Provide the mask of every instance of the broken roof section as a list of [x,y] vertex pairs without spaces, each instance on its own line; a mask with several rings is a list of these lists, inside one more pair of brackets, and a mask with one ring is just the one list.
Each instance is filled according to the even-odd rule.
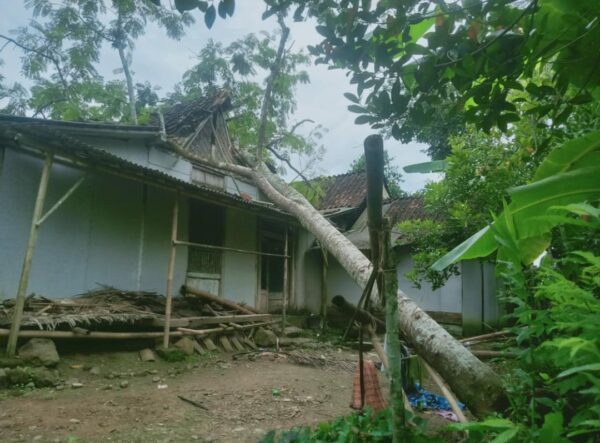
[[[129,125],[47,120],[9,115],[0,115],[0,145],[37,153],[48,150],[55,152],[57,159],[79,167],[119,175],[182,193],[198,199],[273,215],[288,215],[269,202],[248,198],[246,191],[243,196],[240,189],[245,190],[244,184],[228,172],[219,170],[210,160],[231,161],[230,143],[224,125],[218,136],[212,131],[204,145],[211,144],[216,155],[211,157],[211,151],[202,151],[204,155],[195,155],[192,161],[183,157],[173,149],[173,144],[180,148],[179,142],[187,140],[199,146],[204,137],[198,129],[204,122],[214,129],[214,121],[224,120],[222,111],[228,107],[226,96],[219,96],[220,100],[212,101],[202,100],[195,104],[175,105],[176,111],[166,113],[165,129],[169,140],[165,142],[164,132],[160,126]],[[220,174],[220,180],[197,180],[203,174],[213,176]]]
[[[410,244],[409,240],[403,237],[402,233],[397,227],[398,223],[411,220],[438,219],[435,215],[427,212],[424,200],[422,196],[413,196],[393,200],[389,200],[383,204],[383,214],[390,219],[392,226],[391,239],[392,245],[403,245]],[[369,233],[367,223],[367,212],[365,209],[353,225],[344,235],[361,250],[370,250]]]
[[315,180],[316,184],[321,186],[322,196],[317,206],[320,211],[328,211],[344,209],[356,208],[362,205],[366,198],[366,187],[367,179],[366,172],[355,172],[320,178]]

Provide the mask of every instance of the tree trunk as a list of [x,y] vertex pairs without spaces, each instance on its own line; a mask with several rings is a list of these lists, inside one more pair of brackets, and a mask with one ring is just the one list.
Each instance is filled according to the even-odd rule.
[[[499,376],[476,357],[437,323],[402,291],[398,289],[398,319],[402,333],[409,345],[447,381],[451,388],[475,415],[482,416],[503,407],[505,403],[505,394]],[[351,277],[361,288],[365,287],[372,269],[371,261],[326,219],[298,192],[276,175],[270,172],[263,163],[252,169],[238,165],[226,164],[218,164],[223,168],[246,176],[252,179],[268,198],[280,208],[294,215],[305,229],[312,233],[319,240],[320,244],[332,254]],[[373,303],[381,303],[379,295],[374,291],[372,297]]]
[[133,84],[133,80],[127,59],[124,50],[123,45],[119,44],[117,48],[122,65],[124,75],[125,75],[128,93],[130,113],[131,123],[132,124],[136,125],[137,123],[136,98]]

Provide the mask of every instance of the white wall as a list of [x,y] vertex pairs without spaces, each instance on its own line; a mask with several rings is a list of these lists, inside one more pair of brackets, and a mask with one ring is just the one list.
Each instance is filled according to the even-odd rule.
[[[144,226],[141,283],[141,289],[164,293],[169,252],[173,193],[148,187],[145,209],[143,201],[143,185],[137,182],[103,174],[95,174],[88,177],[79,189],[41,226],[32,264],[28,293],[33,292],[54,298],[70,296],[97,288],[99,284],[111,285],[123,290],[136,290],[140,288],[138,275],[143,216]],[[10,298],[15,296],[26,246],[43,160],[18,151],[6,149],[4,165],[0,171],[0,275],[0,298]],[[82,175],[81,171],[54,163],[45,204],[46,211]],[[176,263],[175,286],[183,284],[187,262],[187,251],[180,247]],[[187,239],[187,206],[184,200],[180,215],[180,238]]]
[[[251,306],[255,306],[258,284],[258,255],[225,251],[222,258],[222,296],[229,299],[247,304]],[[257,217],[252,214],[231,208],[227,208],[225,212],[225,242],[223,246],[253,251],[258,251],[257,228]]]

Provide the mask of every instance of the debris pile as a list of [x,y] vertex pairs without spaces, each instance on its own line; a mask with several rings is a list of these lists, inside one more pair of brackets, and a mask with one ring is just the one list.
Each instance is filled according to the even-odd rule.
[[[261,346],[269,347],[277,345],[278,336],[270,329],[280,320],[269,314],[260,313],[254,309],[191,287],[183,286],[180,295],[173,298],[170,319],[165,318],[166,298],[153,292],[125,291],[110,287],[106,287],[67,299],[51,299],[37,295],[30,295],[26,300],[19,337],[26,338],[70,339],[158,339],[163,337],[165,325],[168,321],[169,337],[174,349],[182,354],[199,353],[221,349],[227,352],[241,352]],[[0,337],[7,336],[13,315],[14,300],[4,300],[0,306]],[[158,353],[166,355],[166,351],[157,349]]]

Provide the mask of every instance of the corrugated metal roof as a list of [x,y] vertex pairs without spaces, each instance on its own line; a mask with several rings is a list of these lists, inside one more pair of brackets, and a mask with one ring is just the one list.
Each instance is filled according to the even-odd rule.
[[[124,174],[132,178],[157,184],[191,194],[200,199],[216,201],[226,201],[231,205],[249,209],[255,209],[281,215],[288,215],[269,203],[254,201],[246,201],[241,197],[222,190],[199,184],[187,182],[173,177],[161,171],[142,166],[81,141],[69,134],[72,128],[88,127],[88,123],[48,121],[39,119],[33,119],[4,115],[0,115],[0,141],[15,148],[29,147],[37,149],[50,149],[60,155],[85,164],[93,168],[100,168],[110,173]],[[122,126],[94,124],[94,130],[105,130],[108,135],[117,128],[121,130]],[[128,127],[133,130],[140,127]]]

